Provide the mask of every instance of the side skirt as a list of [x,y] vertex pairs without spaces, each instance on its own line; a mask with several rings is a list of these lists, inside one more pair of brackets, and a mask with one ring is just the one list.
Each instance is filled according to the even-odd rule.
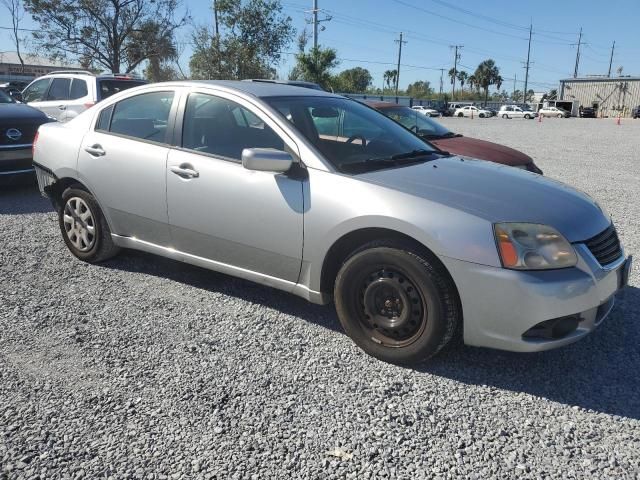
[[241,278],[291,293],[301,297],[313,303],[322,304],[329,303],[329,297],[321,292],[313,291],[303,285],[238,267],[179,251],[169,247],[165,247],[132,237],[121,236],[111,233],[113,242],[120,247],[143,251],[183,262],[229,275]]

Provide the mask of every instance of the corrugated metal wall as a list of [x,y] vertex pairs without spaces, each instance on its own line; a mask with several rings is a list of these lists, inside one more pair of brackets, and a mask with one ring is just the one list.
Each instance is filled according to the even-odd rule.
[[589,106],[598,105],[598,115],[611,116],[630,116],[632,109],[636,106],[640,105],[640,79],[636,78],[632,79],[618,78],[604,81],[583,81],[561,80],[560,91],[560,99],[570,101],[577,101],[583,106]]

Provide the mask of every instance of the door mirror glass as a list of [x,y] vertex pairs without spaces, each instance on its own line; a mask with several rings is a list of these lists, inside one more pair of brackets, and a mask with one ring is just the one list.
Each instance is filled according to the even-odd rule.
[[243,167],[249,170],[283,173],[289,171],[293,163],[293,159],[292,155],[284,151],[270,148],[245,148],[242,152],[242,161]]

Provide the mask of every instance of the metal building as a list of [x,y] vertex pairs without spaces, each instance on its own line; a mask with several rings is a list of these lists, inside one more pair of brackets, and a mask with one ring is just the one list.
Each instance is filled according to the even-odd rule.
[[586,77],[582,78],[573,78],[560,80],[560,85],[558,96],[560,100],[577,102],[584,107],[595,107],[598,116],[630,116],[632,109],[640,104],[640,77]]
[[75,65],[67,65],[61,62],[29,54],[23,54],[23,59],[25,64],[23,69],[16,52],[0,52],[0,82],[18,81],[29,82],[36,77],[43,75],[55,70],[80,69],[82,67]]

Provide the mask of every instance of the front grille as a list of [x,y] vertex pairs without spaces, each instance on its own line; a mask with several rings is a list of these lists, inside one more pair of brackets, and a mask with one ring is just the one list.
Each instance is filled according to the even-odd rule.
[[622,249],[615,228],[612,223],[606,230],[586,241],[585,243],[587,247],[600,264],[602,266],[608,265],[618,259],[622,256]]
[[[32,143],[39,125],[38,124],[12,123],[8,123],[5,121],[0,127],[0,145],[32,144]],[[19,139],[15,140],[10,139],[6,134],[8,130],[13,128],[19,130],[22,134]]]

